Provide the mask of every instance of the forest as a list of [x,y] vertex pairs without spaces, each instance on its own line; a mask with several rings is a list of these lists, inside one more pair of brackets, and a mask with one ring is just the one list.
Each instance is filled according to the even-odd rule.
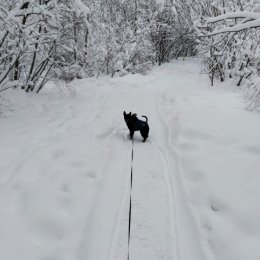
[[260,260],[260,255],[260,117],[260,0],[0,0],[0,260],[231,260]]
[[105,74],[112,77],[145,72],[155,65],[160,65],[174,59],[197,56],[203,60],[203,72],[208,74],[211,86],[217,81],[231,80],[232,84],[242,90],[249,110],[260,108],[260,4],[258,0],[116,0],[0,0],[0,94],[9,89],[23,89],[27,92],[39,93],[48,81],[54,80],[69,82],[76,78],[98,77]]

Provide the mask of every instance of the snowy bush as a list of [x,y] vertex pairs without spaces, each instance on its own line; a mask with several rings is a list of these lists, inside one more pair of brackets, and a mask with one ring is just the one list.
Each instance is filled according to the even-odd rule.
[[0,92],[10,88],[21,88],[27,91],[39,92],[49,79],[60,79],[68,82],[76,78],[91,77],[105,74],[112,77],[125,75],[129,73],[144,73],[155,64],[161,64],[179,57],[194,56],[198,53],[202,54],[207,72],[213,85],[216,79],[223,81],[227,78],[232,78],[234,84],[244,89],[247,99],[253,100],[250,107],[257,108],[258,102],[259,48],[260,38],[259,34],[260,20],[259,16],[260,6],[259,1],[255,0],[226,1],[218,0],[166,0],[162,1],[154,0],[133,0],[125,1],[117,0],[111,1],[77,0],[21,1],[12,0],[0,2]]
[[243,89],[248,105],[248,109],[255,109],[260,106],[259,97],[259,85],[258,81],[259,73],[260,51],[259,47],[260,41],[260,14],[255,12],[260,6],[255,0],[243,1],[236,2],[232,1],[222,2],[224,1],[213,1],[210,5],[209,11],[204,18],[204,23],[197,23],[198,28],[203,36],[200,43],[200,50],[204,55],[204,59],[212,86],[215,79],[219,79],[223,81],[227,78],[232,78],[234,84]]
[[189,5],[182,0],[173,1],[169,0],[163,1],[151,0],[147,1],[135,0],[124,2],[120,0],[110,1],[77,0],[19,1],[12,0],[0,3],[0,87],[2,91],[12,87],[22,88],[28,91],[39,92],[48,80],[55,78],[69,81],[75,78],[97,76],[101,74],[113,75],[124,75],[128,73],[143,73],[148,70],[156,63],[161,64],[179,56],[185,56],[194,55],[196,51],[196,44]]
[[247,83],[244,88],[244,93],[247,103],[247,108],[248,110],[252,110],[259,109],[260,107],[260,76],[256,77],[254,77],[251,81],[249,80],[248,79]]
[[81,79],[85,77],[84,71],[82,67],[78,65],[75,64],[73,65],[63,67],[59,67],[56,69],[54,69],[54,74],[53,74],[55,78],[66,82],[69,82],[76,78],[79,79]]

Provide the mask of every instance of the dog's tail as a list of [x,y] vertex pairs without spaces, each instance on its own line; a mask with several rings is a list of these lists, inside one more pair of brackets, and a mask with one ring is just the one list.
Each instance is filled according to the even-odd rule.
[[148,122],[148,118],[145,116],[141,116],[143,117],[147,120],[145,121]]

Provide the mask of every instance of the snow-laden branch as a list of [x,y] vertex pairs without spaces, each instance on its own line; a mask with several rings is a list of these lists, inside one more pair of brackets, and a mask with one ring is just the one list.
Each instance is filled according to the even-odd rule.
[[215,23],[219,21],[230,19],[241,18],[246,18],[251,20],[255,20],[259,18],[260,18],[260,13],[248,12],[232,12],[228,13],[225,14],[221,15],[220,15],[216,17],[212,17],[208,19],[207,18],[207,23]]
[[227,27],[221,28],[223,29],[218,29],[207,35],[211,36],[222,33],[238,32],[241,31],[260,27],[260,13],[248,12],[234,12],[232,13],[227,13],[216,17],[212,17],[207,20],[206,24],[213,23],[217,23],[217,22],[229,19],[245,18],[240,23],[233,26]]
[[90,10],[81,0],[74,0],[74,4],[76,8],[78,15],[82,13],[86,18],[87,18],[91,11]]

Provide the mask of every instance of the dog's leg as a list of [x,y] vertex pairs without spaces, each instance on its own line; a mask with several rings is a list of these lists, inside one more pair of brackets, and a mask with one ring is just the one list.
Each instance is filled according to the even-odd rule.
[[134,135],[134,131],[132,132],[130,132],[130,140],[132,140]]
[[145,142],[148,137],[149,132],[149,128],[147,127],[144,128],[140,130],[141,135],[143,138],[143,142]]

